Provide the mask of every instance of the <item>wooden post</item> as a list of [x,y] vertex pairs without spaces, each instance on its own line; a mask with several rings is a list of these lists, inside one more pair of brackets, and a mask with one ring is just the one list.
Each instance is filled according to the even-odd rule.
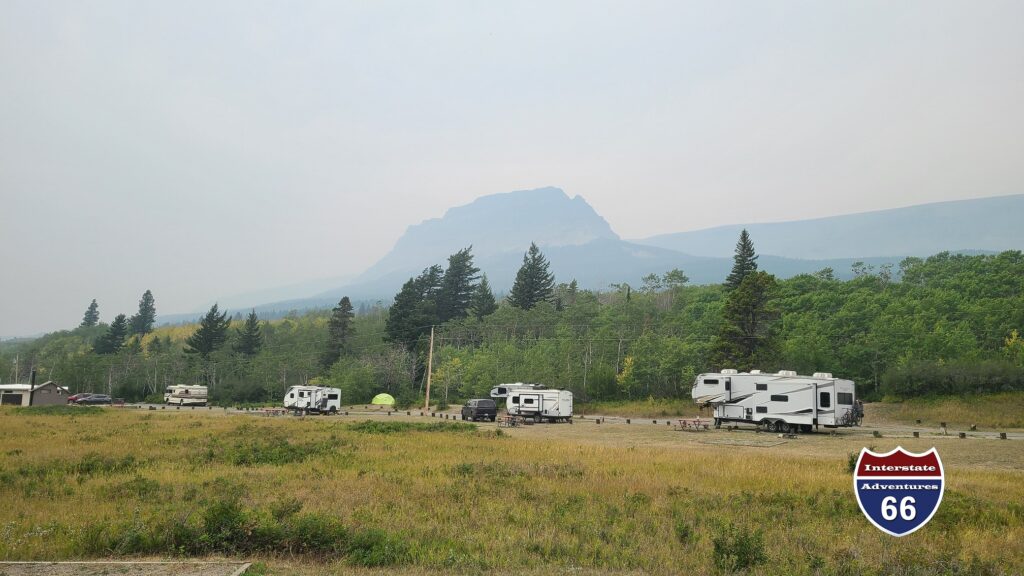
[[431,326],[430,344],[429,345],[427,378],[424,410],[429,410],[430,393],[432,369],[432,357],[434,337],[434,326]]

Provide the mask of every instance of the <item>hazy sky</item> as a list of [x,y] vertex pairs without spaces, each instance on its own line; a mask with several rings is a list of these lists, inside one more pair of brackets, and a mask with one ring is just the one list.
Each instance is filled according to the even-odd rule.
[[795,219],[945,200],[1024,192],[1024,2],[763,2],[355,2],[1,1],[0,12],[0,338],[76,326],[91,298],[98,298],[103,321],[134,311],[142,291],[152,288],[160,313],[198,311],[218,297],[319,278],[358,273],[388,251],[406,227],[484,194],[551,185],[585,197],[622,237],[632,238],[730,223]]

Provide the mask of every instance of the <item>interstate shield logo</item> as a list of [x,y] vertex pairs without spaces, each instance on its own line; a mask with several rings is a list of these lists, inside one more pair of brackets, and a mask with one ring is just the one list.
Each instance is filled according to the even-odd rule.
[[944,474],[941,461],[935,448],[920,454],[908,452],[900,446],[889,452],[880,455],[864,448],[858,459],[854,476],[854,486],[859,506],[870,522],[884,532],[899,537],[910,534],[924,526],[934,515],[941,502],[944,490]]

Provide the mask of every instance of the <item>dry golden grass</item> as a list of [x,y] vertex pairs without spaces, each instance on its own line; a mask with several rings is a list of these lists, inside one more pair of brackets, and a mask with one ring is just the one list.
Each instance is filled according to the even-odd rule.
[[[408,431],[385,434],[359,432],[349,426],[365,417],[271,418],[204,412],[136,412],[105,409],[94,415],[58,416],[27,415],[0,409],[0,491],[6,505],[0,511],[0,559],[61,559],[93,554],[79,545],[90,525],[148,524],[173,516],[195,523],[205,505],[238,490],[247,509],[264,510],[295,497],[303,511],[335,517],[353,531],[379,529],[404,543],[405,553],[389,573],[422,574],[436,571],[525,573],[716,573],[713,539],[730,523],[764,533],[766,560],[747,571],[751,574],[1016,574],[1024,571],[1024,452],[1019,441],[942,438],[875,439],[865,434],[814,435],[778,444],[776,436],[748,431],[674,432],[668,426],[584,423],[520,427],[499,435],[493,425],[480,425],[476,431]],[[949,478],[944,503],[929,526],[903,539],[889,537],[870,525],[858,510],[846,464],[847,454],[870,444],[884,451],[898,444],[915,451],[937,445]],[[284,464],[237,465],[216,450],[245,438],[286,438],[290,446],[312,446],[308,459]],[[350,573],[351,559],[275,554],[264,559],[272,573]],[[88,452],[110,460],[99,472],[78,473]],[[373,416],[381,422],[438,422],[431,418]]]
[[887,402],[870,404],[865,412],[882,422],[894,422],[911,424],[920,419],[923,425],[937,426],[942,422],[946,422],[949,426],[964,429],[976,424],[979,428],[1000,430],[1024,428],[1024,392],[1010,392],[997,394],[962,397],[945,397],[912,399],[900,402]]

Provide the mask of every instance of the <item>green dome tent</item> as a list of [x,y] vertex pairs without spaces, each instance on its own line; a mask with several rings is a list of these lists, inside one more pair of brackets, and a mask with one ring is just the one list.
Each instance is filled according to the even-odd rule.
[[386,393],[382,393],[377,395],[372,399],[371,404],[376,405],[383,405],[392,406],[396,403],[394,397]]

